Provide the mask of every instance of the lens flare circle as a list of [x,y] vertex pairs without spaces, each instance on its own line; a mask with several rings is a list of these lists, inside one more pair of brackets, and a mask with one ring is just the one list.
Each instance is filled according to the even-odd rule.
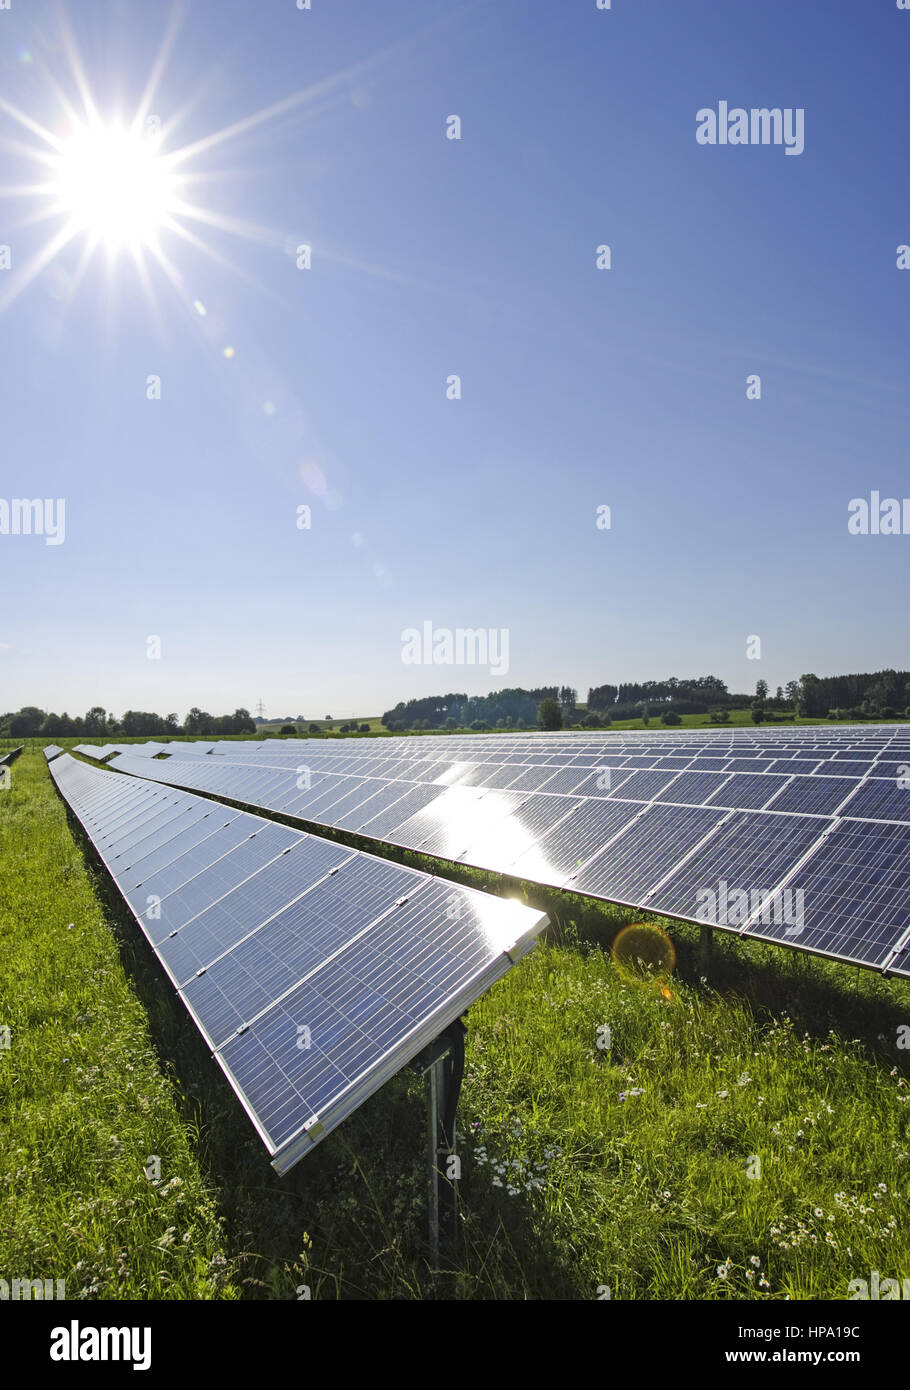
[[676,950],[669,936],[657,926],[647,923],[636,923],[623,928],[614,939],[611,950],[611,960],[625,982],[654,991],[667,999],[673,998],[667,984],[676,966]]

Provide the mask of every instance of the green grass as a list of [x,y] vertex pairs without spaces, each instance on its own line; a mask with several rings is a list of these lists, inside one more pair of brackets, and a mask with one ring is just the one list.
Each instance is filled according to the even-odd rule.
[[[226,1273],[222,1230],[211,1187],[198,1160],[192,1124],[153,1050],[148,1018],[126,976],[104,914],[41,756],[26,752],[12,767],[11,786],[0,795],[0,1022],[10,1030],[9,1047],[0,1051],[0,1104],[5,1138],[0,1153],[0,1277],[65,1278],[68,1297],[211,1298],[237,1294]],[[160,1158],[160,1180],[152,1182],[143,1170],[152,1155]]]
[[[0,1165],[0,1277],[66,1278],[70,1297],[294,1299],[305,1284],[316,1298],[593,1299],[604,1285],[616,1299],[845,1298],[852,1278],[910,1276],[910,1229],[902,1216],[908,1195],[908,1052],[898,1049],[898,1027],[910,1023],[910,985],[832,963],[722,936],[704,959],[696,929],[664,922],[679,958],[666,992],[617,973],[609,952],[617,930],[636,916],[567,896],[528,894],[552,913],[549,937],[469,1011],[466,1079],[459,1114],[462,1162],[460,1233],[443,1281],[434,1283],[426,1262],[422,1085],[410,1071],[399,1075],[282,1180],[276,1177],[255,1134],[117,895],[70,827],[40,754],[30,750],[13,766],[11,790],[0,793],[0,1021],[12,1027],[11,1048],[0,1053],[0,1092],[5,1138]],[[152,1187],[142,1169],[152,1153],[162,1157],[161,1183]],[[462,873],[464,880],[495,887],[490,875]],[[611,1029],[610,1050],[597,1048],[601,1025]]]

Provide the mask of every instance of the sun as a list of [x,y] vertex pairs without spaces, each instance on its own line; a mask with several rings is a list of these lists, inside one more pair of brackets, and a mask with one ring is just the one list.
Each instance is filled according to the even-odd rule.
[[79,127],[54,156],[49,192],[57,198],[60,212],[67,218],[73,230],[85,233],[94,242],[103,244],[111,251],[155,246],[160,230],[167,225],[179,201],[174,177],[167,159],[158,153],[159,140],[140,131],[113,123]]

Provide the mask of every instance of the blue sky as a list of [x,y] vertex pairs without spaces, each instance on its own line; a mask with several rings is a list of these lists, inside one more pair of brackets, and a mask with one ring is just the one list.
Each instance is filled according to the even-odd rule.
[[[252,238],[193,221],[209,252],[162,231],[176,286],[148,255],[150,298],[129,255],[97,252],[78,278],[86,238],[78,236],[27,286],[15,278],[62,220],[26,221],[43,199],[0,196],[0,243],[11,246],[12,269],[0,271],[0,498],[66,498],[66,542],[0,534],[0,707],[175,709],[254,707],[311,717],[374,713],[413,695],[556,682],[577,685],[714,672],[738,690],[797,676],[910,665],[904,616],[908,537],[848,535],[849,499],[906,493],[908,273],[896,269],[896,247],[910,240],[904,101],[910,17],[888,2],[731,4],[576,0],[454,4],[433,0],[296,5],[290,0],[193,0],[185,12],[149,107],[169,129],[164,155],[299,93],[296,104],[191,158],[192,200],[211,217],[256,225]],[[132,117],[167,27],[169,6],[124,0],[56,7],[15,3],[0,15],[0,94],[42,126],[63,135],[66,122],[54,82],[77,102],[64,14],[99,112]],[[805,109],[805,148],[697,145],[696,111],[720,102]],[[494,679],[485,666],[403,665],[401,632],[428,620],[437,628],[508,629],[509,673]],[[35,161],[8,143],[48,148],[0,110],[2,187],[37,181]],[[298,271],[292,249],[312,244],[313,268]],[[762,400],[746,400],[748,374],[761,374]],[[446,377],[461,375],[462,400],[446,400]],[[448,115],[462,117],[462,140],[444,138]],[[595,269],[599,244],[611,245],[613,269]],[[761,636],[762,660],[746,660],[748,636]],[[161,377],[161,400],[146,400],[147,376]],[[312,507],[311,529],[297,529],[297,506]],[[609,532],[594,524],[601,504],[613,511]],[[161,659],[148,660],[148,636],[161,638]]]

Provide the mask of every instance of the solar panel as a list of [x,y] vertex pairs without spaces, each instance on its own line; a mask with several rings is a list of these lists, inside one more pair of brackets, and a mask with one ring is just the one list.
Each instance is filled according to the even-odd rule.
[[43,751],[46,759],[49,763],[54,758],[62,754],[64,750],[58,746],[52,744],[45,747]]
[[910,826],[849,820],[837,819],[805,863],[781,886],[802,894],[802,911],[788,914],[800,920],[775,922],[771,911],[749,923],[747,934],[857,963],[882,967],[894,944],[910,925]]
[[533,944],[548,919],[539,912],[248,814],[236,813],[186,792],[167,792],[146,778],[127,779],[64,756],[51,763],[51,776],[105,862],[269,1151],[275,1168],[282,1173],[455,1020]]
[[[667,734],[562,734],[443,736],[383,740],[381,747],[360,741],[314,741],[304,748],[237,743],[224,752],[203,784],[195,758],[152,763],[154,777],[178,786],[203,786],[220,796],[277,809],[294,817],[430,855],[592,896],[702,921],[692,905],[707,871],[726,882],[749,877],[736,890],[757,896],[786,884],[797,867],[814,860],[836,824],[849,815],[857,823],[910,825],[910,797],[904,798],[903,782],[910,781],[910,737],[897,727],[682,730]],[[783,925],[775,939],[851,959],[852,944],[839,953],[818,925],[797,944]],[[907,959],[898,919],[881,927],[891,969]],[[295,775],[306,764],[308,789],[298,790]],[[138,761],[122,769],[136,772]]]

